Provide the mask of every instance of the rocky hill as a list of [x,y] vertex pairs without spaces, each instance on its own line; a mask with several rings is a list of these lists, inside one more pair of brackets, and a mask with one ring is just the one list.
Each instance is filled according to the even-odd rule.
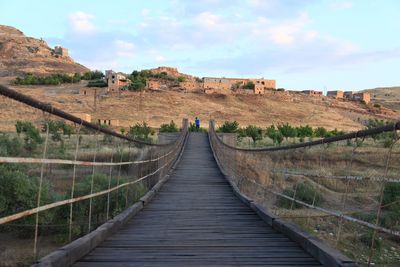
[[181,73],[179,72],[177,68],[171,67],[162,66],[148,70],[154,74],[157,74],[166,73],[167,75],[175,78],[184,77],[186,81],[194,81],[195,79],[195,77],[187,74]]
[[395,110],[400,111],[400,87],[382,87],[378,88],[370,89],[363,90],[370,93],[371,94],[371,98],[374,102],[382,105],[388,108]]
[[75,62],[66,54],[61,54],[49,47],[45,41],[26,36],[19,30],[10,26],[0,25],[0,77],[15,76],[31,73],[38,75],[47,75],[53,73],[82,73],[90,70],[89,69]]

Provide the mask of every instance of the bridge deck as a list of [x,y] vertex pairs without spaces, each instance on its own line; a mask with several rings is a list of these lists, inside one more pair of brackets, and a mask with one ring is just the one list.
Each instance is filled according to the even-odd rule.
[[191,134],[187,145],[180,163],[170,179],[155,198],[137,215],[129,223],[74,265],[78,267],[95,266],[252,266],[321,266],[318,262],[297,245],[282,234],[277,232],[261,220],[254,212],[235,197],[213,158],[206,134]]

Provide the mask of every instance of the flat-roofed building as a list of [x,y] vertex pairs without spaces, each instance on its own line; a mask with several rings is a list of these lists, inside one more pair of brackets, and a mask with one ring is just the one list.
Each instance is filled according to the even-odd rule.
[[339,90],[335,90],[337,91],[328,91],[327,94],[328,97],[332,97],[336,99],[343,99],[344,95],[344,92]]

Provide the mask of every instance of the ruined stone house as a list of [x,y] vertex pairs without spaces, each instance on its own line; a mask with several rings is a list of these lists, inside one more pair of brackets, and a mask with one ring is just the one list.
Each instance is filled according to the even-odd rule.
[[114,72],[113,70],[106,70],[106,73],[105,78],[107,82],[108,93],[115,93],[119,92],[122,87],[129,85],[130,81],[121,73]]

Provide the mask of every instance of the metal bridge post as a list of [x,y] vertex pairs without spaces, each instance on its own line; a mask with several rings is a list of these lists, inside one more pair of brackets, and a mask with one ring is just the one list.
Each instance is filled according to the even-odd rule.
[[[34,245],[34,250],[33,248],[34,259],[37,260],[38,258],[38,250],[37,245],[38,241],[39,225],[39,212],[37,212],[35,216],[35,224]],[[40,206],[41,201],[42,185],[43,185],[44,169],[45,164],[44,161],[41,165],[40,176],[39,187],[37,197],[37,208],[41,207]],[[46,135],[44,147],[42,157],[42,159],[45,159],[47,154],[48,143],[49,135],[49,124],[47,121],[46,126]]]
[[[386,161],[384,174],[381,185],[379,200],[377,213],[376,217],[375,226],[379,226],[380,221],[380,217],[382,209],[383,203],[384,192],[386,184],[386,180],[388,173],[389,166],[391,158],[394,145],[396,144],[399,139],[397,135],[397,131],[395,126],[394,125],[393,132],[392,142],[388,150]],[[374,253],[374,249],[375,241],[377,233],[376,227],[373,231],[371,242],[370,251],[368,259],[368,267],[371,265],[371,261]]]
[[[88,226],[88,234],[91,230],[92,218],[92,205],[93,199],[94,198],[90,197],[89,202],[89,207]],[[97,162],[96,161],[97,154],[99,149],[99,134],[97,130],[95,133],[96,146],[93,158],[93,163]],[[94,184],[95,169],[95,165],[93,164],[91,179],[90,194],[93,194]]]
[[[107,195],[107,204],[106,221],[110,220],[109,219],[110,205],[110,192],[108,192]],[[113,166],[111,165],[110,167],[108,183],[108,189],[109,191],[111,187],[112,177]],[[112,151],[110,163],[113,163],[114,154],[113,147]]]
[[[72,238],[72,233],[73,213],[73,203],[70,203],[69,225],[69,242],[71,242]],[[74,197],[75,184],[76,176],[76,164],[74,164],[73,169],[73,173],[71,187],[71,194],[70,198],[73,199]],[[76,135],[77,135],[76,147],[75,150],[74,161],[76,162],[78,157],[79,145],[80,141],[79,141],[81,126],[82,128],[82,124],[80,124]]]

